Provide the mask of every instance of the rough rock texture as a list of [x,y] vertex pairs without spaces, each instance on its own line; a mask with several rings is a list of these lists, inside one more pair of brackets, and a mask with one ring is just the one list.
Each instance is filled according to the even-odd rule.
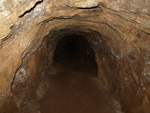
[[[2,113],[15,113],[17,109],[21,112],[28,112],[28,107],[27,103],[36,103],[39,97],[38,88],[44,78],[45,72],[46,74],[52,61],[54,51],[57,43],[61,36],[70,33],[85,35],[92,46],[95,52],[98,66],[99,76],[103,82],[114,96],[120,101],[123,109],[127,113],[150,113],[150,48],[150,0],[76,0],[68,0],[64,1],[58,0],[20,0],[18,1],[14,0],[10,1],[6,0],[0,0],[0,65],[0,108]],[[37,107],[32,112],[37,112]]]

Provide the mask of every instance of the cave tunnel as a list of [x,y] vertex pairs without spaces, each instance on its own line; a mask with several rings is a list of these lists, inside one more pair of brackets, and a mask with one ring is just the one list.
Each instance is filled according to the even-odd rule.
[[[46,112],[54,113],[58,113],[62,112],[67,113],[75,113],[79,112],[86,113],[93,113],[91,112],[97,113],[101,112],[106,113],[115,113],[115,110],[121,111],[121,108],[118,102],[114,107],[112,103],[110,104],[113,106],[113,110],[110,106],[105,107],[109,101],[112,102],[117,102],[117,101],[107,97],[109,94],[104,91],[101,90],[101,86],[96,85],[102,83],[99,81],[98,74],[98,69],[96,59],[95,52],[97,52],[92,49],[92,43],[87,41],[89,37],[88,34],[84,33],[84,35],[80,34],[78,30],[76,32],[72,31],[71,33],[66,33],[62,35],[60,35],[56,34],[56,37],[52,37],[54,38],[58,37],[58,40],[54,51],[53,60],[51,67],[48,73],[48,77],[51,85],[50,86],[48,85],[49,91],[48,89],[46,94],[44,98],[40,100],[40,107],[41,113],[48,113]],[[60,34],[63,31],[68,31],[66,30],[60,30]],[[72,29],[68,29],[69,32]],[[92,36],[92,38],[96,38],[94,37]]]
[[68,60],[68,63],[78,63],[79,66],[82,63],[86,64],[90,64],[96,67],[97,65],[96,63],[94,50],[92,49],[90,44],[86,39],[84,36],[75,34],[70,34],[63,36],[60,41],[58,41],[54,55],[53,61],[58,61],[62,62],[67,63]]
[[150,0],[121,0],[121,2],[118,0],[62,0],[14,0],[10,2],[6,2],[9,0],[1,0],[0,3],[0,113],[150,113],[150,14]]

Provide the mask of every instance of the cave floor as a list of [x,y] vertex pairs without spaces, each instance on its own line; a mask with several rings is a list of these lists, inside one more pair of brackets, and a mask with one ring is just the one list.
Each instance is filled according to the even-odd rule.
[[44,96],[41,100],[40,103],[40,107],[41,113],[123,113],[121,110],[119,102],[114,99],[109,93],[107,93],[106,89],[101,83],[99,79],[96,75],[97,75],[96,68],[92,68],[94,67],[87,65],[89,64],[80,64],[79,66],[78,62],[72,64],[72,63],[62,63],[55,62],[52,67],[48,75],[49,83],[47,86],[46,92]]

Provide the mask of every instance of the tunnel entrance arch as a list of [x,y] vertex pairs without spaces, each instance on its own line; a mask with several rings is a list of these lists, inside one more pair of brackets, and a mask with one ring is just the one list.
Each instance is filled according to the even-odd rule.
[[[104,112],[108,111],[113,113],[112,109],[105,108],[105,106],[102,107],[101,105],[106,105],[107,101],[104,99],[105,97],[102,92],[101,88],[102,88],[100,84],[101,84],[98,74],[98,68],[96,60],[97,50],[92,49],[95,47],[91,44],[93,44],[97,37],[96,37],[92,35],[88,35],[91,33],[79,32],[67,32],[70,31],[66,29],[67,33],[63,33],[63,29],[60,33],[58,32],[54,32],[55,36],[51,37],[51,42],[56,42],[52,44],[53,50],[53,60],[48,76],[49,79],[51,84],[49,88],[48,92],[45,97],[47,97],[46,98],[42,100],[41,105],[41,109],[40,107],[42,113],[46,113],[47,111],[53,113],[58,113],[62,112],[69,113],[76,113],[81,111],[83,113],[95,113]],[[45,108],[45,103],[49,101],[54,100],[47,105],[50,107]],[[49,109],[52,108],[54,109]]]
[[[52,105],[46,109],[51,108],[55,106],[57,111],[59,105],[59,110],[63,111],[64,109],[62,105],[68,106],[70,101],[72,101],[72,95],[76,97],[76,92],[81,92],[87,96],[85,99],[90,106],[85,106],[85,108],[90,108],[91,105],[95,111],[91,109],[84,109],[86,113],[91,110],[91,112],[98,113],[102,109],[97,110],[96,109],[100,107],[101,103],[101,92],[99,92],[99,88],[98,84],[100,83],[100,77],[102,78],[109,72],[109,68],[103,64],[110,64],[106,62],[102,63],[100,62],[105,61],[110,57],[110,54],[107,54],[109,49],[105,41],[108,38],[104,38],[101,34],[91,30],[87,29],[77,29],[71,28],[73,29],[65,29],[58,31],[52,31],[45,37],[44,37],[43,41],[39,47],[37,52],[23,62],[28,65],[29,63],[31,66],[31,70],[29,67],[27,70],[29,73],[32,70],[33,65],[35,60],[35,66],[41,65],[44,67],[37,68],[39,77],[39,79],[34,72],[29,75],[35,75],[35,79],[36,78],[40,80],[40,83],[37,88],[36,91],[37,98],[41,98],[41,94],[47,90],[50,92],[43,97],[46,97],[44,101],[46,101],[47,105],[51,104]],[[29,90],[31,89],[19,90],[24,88],[24,83],[19,83],[18,80],[20,74],[23,74],[24,79],[28,73],[24,72],[26,69],[24,63],[18,70],[12,84],[12,92],[14,93],[14,97],[21,100],[20,95],[24,94],[28,94],[25,98],[30,97]],[[49,75],[49,71],[51,75],[51,70],[53,66],[52,61],[54,62],[57,61],[62,63],[62,65],[55,65],[56,69],[53,74],[54,76]],[[76,113],[80,110],[81,105],[80,101],[74,101],[73,99],[74,103],[78,106]],[[95,70],[100,72],[93,73],[93,65],[91,64],[96,64],[96,60],[98,65],[99,69],[97,69],[97,64]],[[102,74],[101,66],[105,68],[107,72]],[[52,104],[50,101],[55,99],[56,103]],[[80,93],[77,99],[75,100],[81,100]],[[45,109],[45,103],[40,105],[44,105],[41,109],[44,108]],[[66,67],[69,69],[64,71],[64,67]],[[57,101],[58,98],[63,99],[63,100]],[[63,104],[64,99],[68,101]],[[20,104],[24,106],[24,101]],[[95,101],[100,104],[95,105]],[[25,81],[26,85],[29,83]],[[26,102],[27,105],[30,100]],[[75,109],[72,105],[73,108],[68,110]],[[28,63],[25,62],[29,59]],[[97,75],[101,75],[98,78]],[[47,81],[51,81],[48,84]],[[52,92],[56,90],[58,92]],[[67,113],[73,113],[72,111]],[[51,113],[56,113],[55,111]],[[14,88],[17,86],[18,88]],[[72,93],[72,89],[74,90]],[[63,98],[59,98],[62,96]],[[19,104],[19,100],[17,103]],[[44,111],[41,112],[44,113]],[[92,72],[92,77],[91,75]]]
[[53,60],[56,61],[60,61],[65,63],[69,62],[67,63],[73,63],[78,62],[80,64],[82,63],[83,64],[97,66],[95,58],[95,54],[92,48],[91,47],[90,43],[87,41],[86,37],[82,36],[84,35],[74,34],[67,34],[62,37],[61,38],[57,43],[56,49],[55,51]]

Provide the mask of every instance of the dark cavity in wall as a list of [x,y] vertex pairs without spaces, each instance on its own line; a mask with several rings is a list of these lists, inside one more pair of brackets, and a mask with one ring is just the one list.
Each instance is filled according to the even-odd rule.
[[60,39],[57,44],[56,49],[54,55],[53,62],[57,62],[61,63],[65,66],[69,66],[69,67],[71,66],[76,67],[74,66],[80,67],[81,65],[87,67],[89,66],[89,69],[93,69],[93,67],[96,71],[97,69],[97,64],[95,58],[95,54],[92,48],[91,47],[90,43],[86,40],[86,37],[81,35],[75,34],[67,34],[60,38]]
[[97,73],[98,69],[97,68],[97,64],[95,58],[95,52],[92,45],[93,42],[90,39],[96,38],[94,37],[91,38],[90,35],[89,35],[85,33],[81,33],[84,35],[79,34],[79,32],[76,33],[68,33],[59,35],[53,38],[53,39],[57,43],[54,43],[55,49],[52,66],[51,66],[47,77],[49,81],[50,84],[47,89],[45,96],[41,99],[40,103],[40,107],[41,113],[48,113],[46,112],[54,113],[58,113],[62,112],[67,113],[76,113],[80,112],[85,113],[101,113],[99,112],[106,113],[116,113],[116,109],[120,109],[119,102],[117,105],[119,106],[119,107],[114,110],[110,107],[109,109],[108,103],[108,99],[110,103],[111,102],[116,101],[111,98],[110,100],[109,100],[106,95],[110,95],[103,89],[103,86],[100,81],[99,77]]

